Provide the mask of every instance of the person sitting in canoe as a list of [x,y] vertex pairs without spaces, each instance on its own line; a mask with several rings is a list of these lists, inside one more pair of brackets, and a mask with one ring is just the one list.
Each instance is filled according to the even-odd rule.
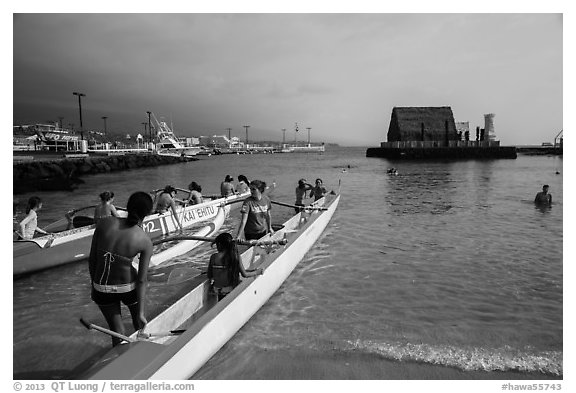
[[323,185],[323,183],[322,179],[318,178],[317,178],[315,182],[315,186],[311,191],[309,196],[314,197],[314,201],[316,201],[325,196],[328,191],[327,190]]
[[253,270],[246,270],[241,262],[240,254],[236,244],[231,234],[227,233],[222,233],[215,238],[214,243],[217,248],[217,253],[211,255],[207,272],[207,276],[212,288],[217,295],[218,301],[225,297],[229,293],[240,283],[240,275],[245,278],[263,274],[263,270],[260,268]]
[[38,197],[34,196],[29,198],[28,203],[26,208],[26,212],[27,216],[19,223],[20,231],[18,234],[21,239],[28,240],[33,239],[35,232],[38,232],[45,235],[50,233],[38,227],[37,222],[37,211],[42,208],[42,200]]
[[167,185],[157,199],[155,212],[158,214],[162,214],[167,212],[170,208],[172,210],[172,214],[181,232],[183,229],[182,224],[181,224],[177,213],[175,196],[177,192],[175,188],[170,185]]
[[189,195],[188,200],[184,201],[188,204],[193,205],[203,203],[203,198],[201,193],[202,189],[202,187],[194,181],[193,181],[189,184],[188,188],[190,191]]
[[95,207],[94,216],[94,222],[96,223],[102,218],[111,216],[120,217],[116,210],[115,206],[113,204],[114,197],[114,193],[110,191],[105,191],[99,195],[101,200],[101,204]]
[[[121,313],[121,303],[125,304],[129,309],[132,319],[132,323],[135,330],[143,329],[147,322],[144,312],[148,266],[152,255],[153,247],[151,239],[141,227],[144,218],[151,212],[153,204],[152,198],[146,192],[136,192],[130,196],[127,205],[128,218],[114,218],[99,221],[94,232],[91,245],[89,260],[89,271],[91,279],[91,298],[98,306],[105,318],[111,330],[124,335],[124,326]],[[139,255],[139,266],[137,271],[132,265],[132,260]],[[112,337],[113,346],[117,345],[122,341],[118,338]]]
[[236,191],[240,194],[242,194],[248,191],[249,189],[249,185],[250,183],[245,175],[239,175],[238,178],[238,185],[236,189]]
[[240,211],[242,215],[241,222],[238,231],[237,238],[240,240],[254,240],[259,239],[268,233],[274,233],[272,228],[271,209],[271,202],[269,198],[263,194],[266,188],[266,183],[259,180],[253,180],[250,184],[249,188],[252,195],[245,199]]
[[223,197],[227,197],[235,194],[236,192],[235,188],[232,182],[234,180],[232,176],[228,175],[226,175],[225,179],[221,184],[221,196]]
[[[298,185],[295,190],[296,198],[296,200],[295,205],[304,207],[303,199],[306,198],[306,191],[311,191],[311,194],[314,187],[305,181],[307,180],[303,178],[298,181]],[[295,208],[296,213],[299,213],[302,209],[300,208]]]

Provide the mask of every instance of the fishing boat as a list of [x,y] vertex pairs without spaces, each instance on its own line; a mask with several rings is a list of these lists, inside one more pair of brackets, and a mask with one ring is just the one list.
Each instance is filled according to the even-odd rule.
[[[14,240],[13,245],[13,276],[16,277],[88,258],[95,225],[89,216],[76,216],[72,221],[73,228],[27,240]],[[183,228],[188,228],[205,221],[212,220],[218,215],[219,207],[243,201],[251,194],[247,192],[242,194],[236,194],[228,197],[211,200],[195,205],[180,206],[177,210],[178,217]],[[170,210],[164,213],[148,215],[141,226],[153,240],[179,230],[176,220]],[[44,229],[51,231],[55,231],[64,225],[67,221],[60,220]],[[126,211],[119,211],[120,216],[126,216]]]
[[149,321],[144,332],[136,332],[129,337],[121,336],[104,328],[82,321],[86,326],[124,339],[127,343],[112,348],[86,371],[79,373],[81,379],[115,380],[144,379],[154,379],[169,380],[190,378],[257,312],[278,289],[321,235],[335,212],[341,195],[329,196],[317,200],[308,210],[298,213],[283,224],[272,236],[268,235],[261,240],[286,240],[285,245],[274,247],[251,246],[240,256],[246,269],[263,268],[263,275],[246,278],[229,294],[220,301],[216,301],[215,296],[209,293],[209,283],[205,276],[201,275],[192,280],[187,293],[168,308]]
[[172,156],[196,156],[202,149],[198,146],[186,146],[181,142],[178,139],[171,128],[167,124],[165,121],[159,121],[153,113],[151,113],[153,119],[156,124],[157,134],[157,139],[158,141],[156,146],[158,154]]

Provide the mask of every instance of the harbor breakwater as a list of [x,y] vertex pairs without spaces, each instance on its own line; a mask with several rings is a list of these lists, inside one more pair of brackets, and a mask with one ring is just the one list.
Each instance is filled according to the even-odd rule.
[[28,192],[40,191],[73,190],[78,187],[78,184],[83,183],[82,176],[94,174],[134,169],[144,167],[174,164],[196,160],[197,158],[181,156],[163,156],[155,154],[130,154],[100,157],[92,156],[77,158],[67,158],[51,160],[18,162],[13,164],[13,193],[18,194]]

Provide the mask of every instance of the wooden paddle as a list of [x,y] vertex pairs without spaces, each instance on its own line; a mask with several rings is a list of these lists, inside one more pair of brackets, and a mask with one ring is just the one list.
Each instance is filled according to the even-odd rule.
[[94,208],[99,205],[89,205],[91,206],[87,206],[71,210],[66,213],[66,215],[70,215],[71,216],[80,211],[83,210],[91,208]]
[[139,331],[137,335],[139,339],[140,338],[147,339],[158,337],[162,337],[180,335],[186,331],[185,329],[178,329],[174,330],[171,330],[167,332],[145,332]]
[[135,342],[138,341],[134,339],[124,335],[105,328],[99,326],[91,323],[87,321],[82,318],[80,318],[80,322],[89,330],[93,329],[109,335],[116,338],[129,342]]
[[[155,240],[153,243],[155,245],[162,243],[171,241],[190,240],[211,242],[215,241],[216,237],[212,237],[198,236],[188,235],[190,236],[177,236],[169,237],[162,239]],[[266,245],[283,245],[287,244],[287,239],[281,239],[279,240],[233,240],[239,245],[255,246]]]
[[271,201],[272,204],[274,204],[278,205],[292,208],[296,208],[304,210],[327,210],[329,209],[325,207],[313,206],[302,206],[294,205],[276,201]]

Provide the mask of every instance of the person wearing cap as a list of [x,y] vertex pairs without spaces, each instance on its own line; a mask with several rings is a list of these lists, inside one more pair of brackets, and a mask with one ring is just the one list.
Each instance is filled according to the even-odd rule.
[[[295,190],[296,198],[296,200],[295,205],[304,207],[303,199],[306,198],[306,191],[311,191],[311,194],[314,188],[311,184],[307,183],[306,179],[303,178],[298,181],[298,185]],[[296,213],[299,213],[302,209],[300,208],[295,208]]]
[[166,213],[170,209],[172,210],[172,214],[181,232],[183,229],[182,225],[180,222],[176,209],[175,196],[177,192],[175,188],[170,185],[167,185],[157,199],[155,213],[160,214]]
[[535,198],[534,203],[540,206],[551,206],[552,202],[552,196],[548,193],[549,185],[543,185],[542,191],[538,193],[537,194]]
[[221,184],[221,196],[223,197],[227,197],[235,194],[236,191],[234,186],[232,182],[233,182],[234,178],[230,175],[226,175],[225,179]]

